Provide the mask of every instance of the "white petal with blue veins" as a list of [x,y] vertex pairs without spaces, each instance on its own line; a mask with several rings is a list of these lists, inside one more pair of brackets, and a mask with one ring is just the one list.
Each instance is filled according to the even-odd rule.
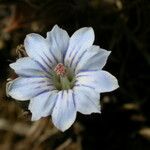
[[94,90],[88,87],[80,86],[75,86],[74,88],[75,102],[77,111],[83,114],[99,113],[100,113],[100,94]]
[[25,39],[24,42],[25,49],[29,57],[35,60],[41,64],[45,69],[45,71],[49,72],[52,67],[57,63],[55,59],[51,53],[50,50],[51,43],[47,43],[49,42],[44,38],[38,34],[32,33],[30,34],[28,34]]
[[41,117],[45,117],[51,115],[53,108],[56,102],[57,94],[57,90],[53,91],[44,92],[41,94],[31,99],[30,103],[29,104],[29,110],[31,111],[32,115],[32,121],[35,121],[41,118]]
[[107,50],[102,49],[98,46],[93,45],[93,46],[90,47],[85,53],[81,58],[80,56],[78,63],[76,65],[76,73],[82,70],[95,70],[102,69],[106,63],[107,59],[110,54],[110,51],[105,51]]
[[89,71],[81,72],[77,74],[77,80],[76,85],[80,85],[87,86],[94,89],[99,92],[101,93],[104,92],[109,92],[114,90],[118,88],[119,87],[118,82],[116,78],[117,77],[115,77],[106,71],[101,70],[99,71]]
[[9,86],[8,90],[8,94],[12,97],[18,100],[28,100],[46,91],[50,91],[50,90],[54,89],[54,87],[51,82],[50,79],[46,78],[25,78],[19,77],[12,81],[12,82]]
[[50,47],[51,52],[58,61],[59,63],[64,61],[63,60],[63,59],[68,48],[69,42],[69,37],[68,33],[64,30],[60,28],[59,28],[56,24],[50,32],[47,32],[47,38],[46,38],[48,42],[51,46]]
[[94,40],[95,36],[94,38],[94,33],[93,28],[89,27],[91,28],[84,27],[86,28],[82,28],[78,30],[71,36],[68,49],[65,57],[65,62],[66,66],[70,66],[72,69],[76,69],[74,67],[78,60],[81,55],[83,55],[83,54],[86,50],[88,48],[93,45]]
[[55,126],[62,131],[64,131],[68,129],[74,122],[76,118],[76,109],[74,99],[74,95],[72,91],[73,90],[63,90],[65,91],[60,91],[58,94],[57,102],[56,103],[52,113],[52,120]]
[[30,76],[37,77],[41,77],[47,76],[51,75],[45,72],[43,67],[42,66],[41,67],[39,63],[28,57],[26,57],[18,59],[15,63],[11,63],[10,66],[11,68],[15,70],[15,71],[18,75],[22,76],[26,77],[24,76],[30,77],[28,76],[32,77]]

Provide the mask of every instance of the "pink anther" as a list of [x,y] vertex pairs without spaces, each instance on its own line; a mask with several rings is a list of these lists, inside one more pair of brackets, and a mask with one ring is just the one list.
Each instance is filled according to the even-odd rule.
[[58,76],[59,75],[64,76],[66,72],[66,70],[65,66],[61,63],[57,64],[57,65],[54,70]]

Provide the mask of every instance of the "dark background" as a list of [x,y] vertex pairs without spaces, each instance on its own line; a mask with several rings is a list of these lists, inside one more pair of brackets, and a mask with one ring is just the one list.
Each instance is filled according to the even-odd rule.
[[[82,146],[83,150],[150,150],[150,94],[150,76],[149,72],[150,68],[150,37],[150,0],[42,0],[0,0],[0,78],[1,86],[0,91],[1,103],[8,99],[5,94],[5,87],[6,79],[10,77],[11,73],[8,64],[16,60],[17,56],[16,51],[16,47],[20,44],[22,44],[26,34],[33,32],[39,33],[45,37],[46,33],[56,24],[67,30],[70,36],[74,32],[81,27],[89,26],[93,27],[95,34],[95,44],[112,52],[104,69],[116,76],[119,82],[120,88],[113,92],[109,93],[105,93],[101,96],[102,114],[94,114],[87,116],[78,114],[77,120],[83,128],[83,131],[80,133]],[[75,142],[77,137],[78,136],[70,129],[64,134],[65,138],[71,136]],[[56,143],[51,146],[53,150],[60,143],[56,135],[52,143]],[[4,110],[5,106],[0,109],[1,117],[9,119]],[[43,148],[49,150],[48,140],[43,144],[48,145]],[[66,150],[71,150],[71,148],[66,148]],[[62,134],[60,139],[63,139]],[[1,137],[6,135],[2,134]],[[17,139],[19,142],[20,138]]]

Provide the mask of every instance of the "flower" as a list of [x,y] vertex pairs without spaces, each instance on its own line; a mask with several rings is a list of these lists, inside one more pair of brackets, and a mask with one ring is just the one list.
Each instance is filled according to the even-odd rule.
[[78,30],[70,37],[66,31],[62,29],[55,25],[51,31],[46,33],[48,37],[44,38],[38,34],[32,33],[27,35],[24,41],[24,46],[28,57],[20,58],[14,63],[10,64],[10,67],[15,70],[16,73],[19,77],[10,82],[7,92],[13,98],[21,101],[30,100],[29,109],[32,113],[32,120],[34,121],[47,116],[52,115],[52,121],[56,127],[62,131],[64,131],[70,127],[73,123],[75,121],[77,112],[79,112],[83,114],[100,113],[100,93],[112,91],[118,88],[118,83],[116,78],[106,71],[101,70],[105,64],[110,53],[110,51],[107,51],[93,44],[94,40],[94,30],[90,27],[85,27]]

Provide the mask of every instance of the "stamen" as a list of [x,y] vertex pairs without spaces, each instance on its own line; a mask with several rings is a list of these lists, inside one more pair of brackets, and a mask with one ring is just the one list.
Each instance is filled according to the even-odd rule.
[[57,65],[54,70],[55,71],[57,75],[62,76],[64,76],[66,74],[66,70],[65,66],[61,63],[57,64]]
[[53,82],[57,90],[65,90],[72,89],[74,85],[75,81],[74,76],[69,69],[70,68],[65,67],[62,63],[60,63],[56,65],[54,69],[53,76]]

